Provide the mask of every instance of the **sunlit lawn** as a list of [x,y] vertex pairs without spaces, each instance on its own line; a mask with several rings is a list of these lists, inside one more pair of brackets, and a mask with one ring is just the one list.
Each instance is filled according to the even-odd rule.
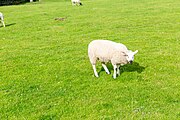
[[[151,119],[158,120],[175,120],[180,119],[180,51],[180,0],[123,0],[107,0],[82,0],[84,6],[72,6],[70,1],[60,0],[45,0],[41,2],[31,3],[15,6],[1,6],[0,11],[4,13],[6,26],[4,29],[0,23],[0,119],[3,120],[39,119],[44,120],[73,119],[116,119],[135,120],[143,119],[147,120]],[[110,74],[108,76],[98,63],[97,69],[100,75],[99,78],[94,77],[92,68],[87,55],[87,47],[90,41],[95,39],[106,39],[125,44],[130,49],[134,50],[138,49],[139,51],[135,58],[134,64],[121,67],[121,74],[115,81]],[[113,71],[112,66],[108,65],[112,73]],[[60,20],[55,20],[55,18],[60,18]]]

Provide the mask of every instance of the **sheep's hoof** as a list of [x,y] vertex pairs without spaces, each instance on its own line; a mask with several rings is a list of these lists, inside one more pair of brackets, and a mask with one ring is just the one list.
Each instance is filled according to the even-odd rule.
[[116,79],[116,76],[113,76],[114,79]]
[[106,72],[106,74],[110,74],[110,72]]
[[95,77],[100,77],[97,75],[95,75]]

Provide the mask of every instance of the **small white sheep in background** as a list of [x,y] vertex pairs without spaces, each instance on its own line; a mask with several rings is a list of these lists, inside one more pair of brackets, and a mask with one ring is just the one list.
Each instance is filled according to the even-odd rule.
[[81,1],[79,0],[71,0],[73,6],[74,5],[82,5]]
[[107,74],[111,74],[110,73],[108,69],[105,64],[109,62],[111,62],[113,66],[114,70],[113,78],[116,79],[116,76],[117,74],[120,75],[120,65],[123,65],[128,63],[132,64],[132,63],[134,59],[134,55],[139,51],[137,50],[134,52],[128,50],[126,46],[120,43],[112,42],[114,41],[104,40],[95,40],[91,42],[90,42],[88,46],[88,55],[94,71],[95,76],[98,77],[99,77],[97,72],[96,69],[96,61],[99,60],[102,64],[103,67]]
[[4,27],[5,27],[4,18],[2,13],[0,11],[0,20]]

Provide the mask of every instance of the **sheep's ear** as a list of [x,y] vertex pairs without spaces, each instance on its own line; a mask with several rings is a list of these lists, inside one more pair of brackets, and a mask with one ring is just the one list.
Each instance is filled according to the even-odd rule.
[[134,54],[138,53],[138,51],[137,49],[134,53],[133,51],[134,55],[136,55]]

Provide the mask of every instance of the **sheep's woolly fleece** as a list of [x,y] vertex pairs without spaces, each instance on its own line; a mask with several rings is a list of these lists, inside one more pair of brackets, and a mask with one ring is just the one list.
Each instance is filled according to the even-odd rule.
[[88,55],[91,63],[93,67],[94,73],[96,77],[100,77],[99,76],[97,72],[95,66],[98,59],[102,64],[102,65],[105,70],[107,74],[111,74],[110,73],[105,64],[105,63],[110,62],[111,62],[114,68],[114,72],[113,76],[114,80],[116,78],[116,74],[120,75],[120,70],[119,72],[120,65],[123,65],[128,63],[132,63],[134,59],[134,56],[138,51],[133,52],[129,50],[128,50],[126,46],[120,43],[112,42],[114,41],[104,40],[95,40],[91,42],[90,43],[88,46]]

